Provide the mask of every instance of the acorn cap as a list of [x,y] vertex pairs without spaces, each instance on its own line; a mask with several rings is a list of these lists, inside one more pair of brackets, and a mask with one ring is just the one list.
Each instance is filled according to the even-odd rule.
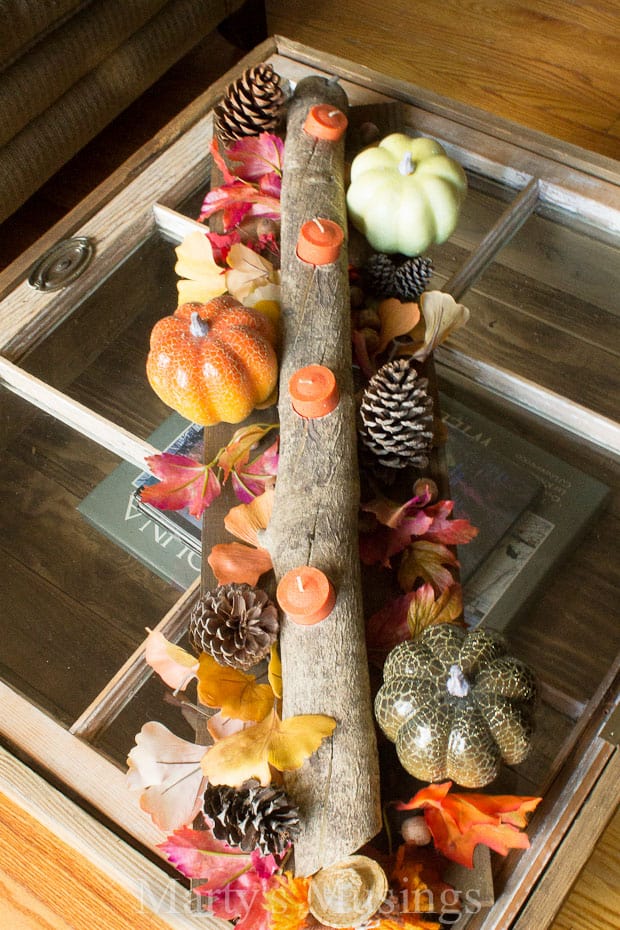
[[308,903],[311,914],[325,926],[333,928],[348,928],[362,923],[370,918],[378,909],[388,894],[388,882],[384,871],[376,861],[365,856],[356,855],[321,870],[312,876],[309,890]]

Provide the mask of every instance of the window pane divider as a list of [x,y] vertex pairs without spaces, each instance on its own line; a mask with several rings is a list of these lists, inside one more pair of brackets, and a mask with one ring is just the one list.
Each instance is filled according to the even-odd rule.
[[0,382],[16,394],[63,423],[142,470],[147,470],[146,457],[158,454],[160,450],[66,395],[25,371],[0,355]]
[[[150,677],[151,671],[145,660],[146,639],[135,651],[84,711],[74,722],[69,729],[72,734],[91,741],[104,729],[109,726]],[[155,627],[154,632],[159,632],[169,640],[176,643],[187,629],[189,615],[199,595],[201,579],[197,578]]]
[[442,290],[450,294],[457,300],[470,288],[475,281],[493,261],[501,249],[506,245],[535,209],[539,200],[540,181],[534,177],[523,189],[502,214],[470,255],[444,285]]
[[559,394],[536,383],[505,370],[496,367],[444,344],[435,350],[435,359],[439,374],[447,373],[461,377],[498,395],[543,419],[554,424],[588,442],[601,447],[620,456],[620,424]]

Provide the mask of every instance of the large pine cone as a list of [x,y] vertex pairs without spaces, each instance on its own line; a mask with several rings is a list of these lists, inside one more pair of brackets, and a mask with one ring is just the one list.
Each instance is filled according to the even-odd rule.
[[228,86],[223,101],[214,108],[215,122],[218,137],[224,145],[239,139],[270,131],[277,127],[285,96],[280,84],[280,77],[270,64],[262,63],[245,71],[239,78]]
[[190,644],[197,654],[206,652],[222,665],[247,670],[255,665],[268,654],[277,636],[279,627],[277,610],[264,591],[247,584],[231,584],[219,585],[215,590],[206,592],[195,605],[190,616],[189,630]]
[[427,468],[433,436],[433,400],[428,394],[428,379],[419,378],[411,359],[398,358],[382,366],[370,381],[363,395],[360,410],[361,424],[359,430],[362,443],[375,457],[380,465],[394,469],[409,466]]
[[263,854],[281,855],[299,833],[299,814],[282,789],[273,786],[261,787],[258,781],[254,779],[246,782],[238,789],[222,785],[209,785],[204,795],[203,812],[213,823],[213,832],[216,838],[249,853],[258,847]]

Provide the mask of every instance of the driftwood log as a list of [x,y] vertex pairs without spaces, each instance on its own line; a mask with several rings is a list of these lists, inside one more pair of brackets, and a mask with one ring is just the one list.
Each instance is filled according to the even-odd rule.
[[[301,224],[316,217],[334,220],[346,230],[344,174],[344,142],[317,141],[302,129],[309,106],[327,102],[345,111],[348,103],[341,87],[314,76],[300,82],[289,106],[283,177],[281,247],[283,333],[279,407],[281,448],[273,515],[263,541],[272,555],[277,582],[287,571],[306,564],[321,569],[333,583],[338,597],[331,615],[315,626],[299,626],[285,615],[282,619],[283,716],[318,713],[330,715],[338,722],[334,733],[300,770],[286,775],[286,790],[300,810],[303,831],[295,844],[295,871],[304,876],[345,858],[377,834],[381,827],[378,762],[365,645],[357,530],[359,495],[355,417],[351,362],[350,310],[346,242],[336,263],[315,267],[297,259],[296,245]],[[327,366],[335,374],[341,398],[336,409],[326,416],[306,421],[292,410],[288,388],[289,379],[297,369],[315,363]]]

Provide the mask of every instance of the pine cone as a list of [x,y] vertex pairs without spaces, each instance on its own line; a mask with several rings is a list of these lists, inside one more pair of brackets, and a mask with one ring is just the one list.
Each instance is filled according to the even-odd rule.
[[424,291],[432,275],[433,264],[431,259],[418,256],[407,260],[396,269],[393,282],[394,297],[403,302],[417,302]]
[[400,264],[390,256],[383,253],[376,253],[368,260],[363,270],[363,279],[366,287],[370,294],[381,299],[396,298],[402,302],[417,301],[425,289],[432,274],[433,264],[431,259],[419,256],[407,259]]
[[419,378],[411,360],[400,358],[383,365],[370,381],[363,395],[360,410],[361,423],[359,431],[362,443],[374,454],[380,465],[392,468],[403,468],[409,465],[426,469],[433,436],[433,409],[432,398],[427,394],[428,382],[426,378]]
[[218,137],[222,143],[227,144],[244,137],[253,136],[275,129],[278,123],[285,96],[280,84],[280,77],[270,64],[263,63],[248,69],[235,81],[228,86],[223,101],[214,108],[215,122]]
[[203,812],[213,823],[213,832],[215,837],[247,853],[258,847],[263,854],[281,855],[299,833],[299,813],[290,802],[283,790],[273,786],[261,787],[257,780],[251,779],[237,789],[222,785],[209,785],[204,795]]
[[206,592],[195,605],[190,616],[189,630],[190,644],[197,654],[205,652],[212,656],[219,664],[246,670],[252,667],[268,654],[277,636],[279,624],[277,610],[265,592],[250,585],[232,583],[218,586],[215,590]]
[[393,283],[396,270],[396,264],[389,255],[382,253],[375,253],[367,261],[362,271],[362,278],[365,287],[370,295],[382,299],[394,296],[393,291]]

